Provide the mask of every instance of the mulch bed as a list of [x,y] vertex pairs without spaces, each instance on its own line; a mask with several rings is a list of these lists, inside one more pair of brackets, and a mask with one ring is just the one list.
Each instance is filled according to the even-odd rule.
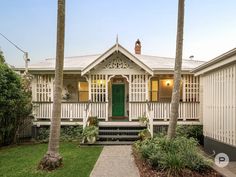
[[[142,159],[140,157],[138,153],[133,151],[133,155],[135,160],[135,162],[139,170],[140,176],[141,177],[167,177],[168,175],[167,172],[163,171],[163,172],[158,171],[153,168],[146,162]],[[209,170],[203,174],[186,169],[187,170],[183,170],[182,172],[178,177],[222,177],[222,175],[221,175],[212,169]],[[168,176],[170,177],[176,177],[178,176]]]

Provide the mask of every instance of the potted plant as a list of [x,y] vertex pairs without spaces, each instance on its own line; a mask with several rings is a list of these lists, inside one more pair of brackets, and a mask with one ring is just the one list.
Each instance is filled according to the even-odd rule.
[[88,140],[86,141],[90,144],[94,144],[96,141],[98,134],[98,127],[94,126],[87,126],[83,131],[83,136],[85,140]]
[[142,141],[148,138],[151,138],[151,135],[148,129],[144,129],[140,131],[138,135],[140,140]]
[[140,117],[138,118],[141,125],[143,126],[147,126],[147,125],[149,121],[149,119],[145,116]]

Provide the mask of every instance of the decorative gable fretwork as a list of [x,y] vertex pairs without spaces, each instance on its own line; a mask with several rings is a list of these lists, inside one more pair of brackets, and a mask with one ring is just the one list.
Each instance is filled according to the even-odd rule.
[[125,61],[119,58],[114,58],[116,59],[113,59],[108,63],[104,66],[104,69],[125,69],[129,68],[129,64]]

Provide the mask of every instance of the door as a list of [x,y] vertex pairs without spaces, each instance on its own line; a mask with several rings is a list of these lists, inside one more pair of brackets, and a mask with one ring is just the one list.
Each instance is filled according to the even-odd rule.
[[124,116],[124,107],[125,107],[124,103],[125,89],[124,84],[113,84],[112,87],[112,116]]

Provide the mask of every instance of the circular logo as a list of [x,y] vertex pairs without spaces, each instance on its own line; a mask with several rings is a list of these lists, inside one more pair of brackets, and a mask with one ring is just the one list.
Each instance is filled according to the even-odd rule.
[[229,162],[229,158],[227,154],[223,153],[220,153],[216,155],[215,158],[215,163],[217,166],[222,168],[227,166]]

